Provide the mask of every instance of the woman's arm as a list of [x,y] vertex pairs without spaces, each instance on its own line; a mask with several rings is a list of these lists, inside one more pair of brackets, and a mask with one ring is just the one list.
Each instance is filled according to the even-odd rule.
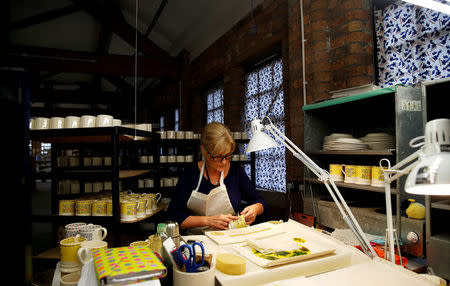
[[208,226],[217,229],[228,229],[228,225],[231,220],[234,220],[238,218],[230,214],[225,215],[223,214],[219,214],[221,215],[211,216],[190,216],[185,219],[180,226],[181,229],[197,227]]

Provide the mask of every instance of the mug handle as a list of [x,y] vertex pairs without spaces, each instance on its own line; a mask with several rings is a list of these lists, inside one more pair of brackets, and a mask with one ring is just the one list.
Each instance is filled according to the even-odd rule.
[[103,236],[102,234],[101,240],[104,240],[106,238],[107,234],[107,229],[103,227],[102,227],[98,229],[99,233],[98,233],[100,237],[100,235],[103,230]]
[[79,248],[77,252],[77,256],[82,265],[84,265],[88,262],[87,255],[87,249],[82,247],[80,248]]
[[[161,193],[156,193],[156,203],[158,203],[162,196]],[[158,197],[159,194],[159,199]]]
[[345,166],[347,165],[343,164],[341,166],[341,171],[345,177]]

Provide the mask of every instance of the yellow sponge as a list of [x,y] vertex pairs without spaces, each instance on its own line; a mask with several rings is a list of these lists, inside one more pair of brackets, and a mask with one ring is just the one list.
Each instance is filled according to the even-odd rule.
[[239,256],[232,254],[224,253],[222,253],[217,255],[216,262],[216,268],[220,271],[226,274],[233,275],[241,275],[245,273],[246,271],[246,263],[245,259]]

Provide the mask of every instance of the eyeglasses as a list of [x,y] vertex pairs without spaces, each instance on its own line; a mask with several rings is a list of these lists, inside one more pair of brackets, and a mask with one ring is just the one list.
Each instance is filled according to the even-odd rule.
[[231,161],[231,159],[233,155],[234,154],[230,154],[222,156],[216,156],[212,155],[209,151],[207,151],[209,155],[215,163],[216,162],[222,162],[224,159],[228,161]]

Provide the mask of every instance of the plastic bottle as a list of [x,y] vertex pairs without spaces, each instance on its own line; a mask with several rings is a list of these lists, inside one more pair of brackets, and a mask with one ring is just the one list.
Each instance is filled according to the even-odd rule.
[[165,231],[166,227],[167,226],[163,223],[159,223],[157,226],[157,233],[153,236],[152,243],[152,249],[153,251],[158,253],[161,257],[163,256],[162,247],[162,242],[163,240],[161,236]]

